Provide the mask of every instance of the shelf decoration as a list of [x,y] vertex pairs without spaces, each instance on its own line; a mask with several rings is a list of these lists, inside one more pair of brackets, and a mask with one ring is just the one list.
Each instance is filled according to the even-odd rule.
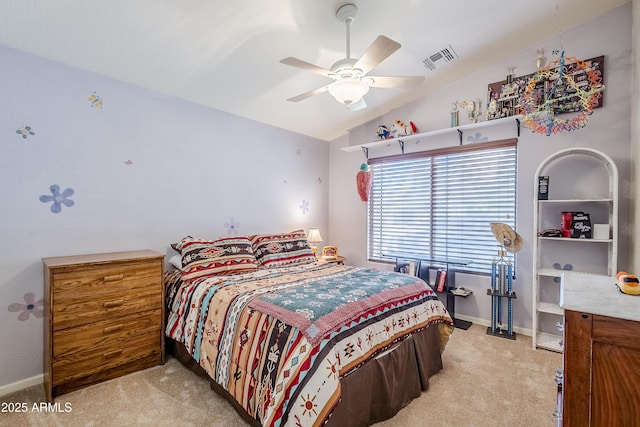
[[369,200],[370,190],[371,192],[372,178],[371,173],[367,164],[363,163],[361,166],[359,171],[356,176],[357,188],[358,193],[362,201],[366,202]]
[[457,100],[452,103],[452,108],[450,114],[451,122],[450,126],[453,127],[457,127],[459,124],[459,115],[458,106],[458,102]]
[[[514,253],[518,252],[522,248],[523,242],[521,236],[512,229],[509,225],[502,223],[489,223],[496,240],[500,243],[499,258],[492,261],[491,288],[487,290],[487,294],[491,296],[492,307],[491,324],[487,329],[487,334],[516,340],[516,335],[513,329],[513,301],[516,297],[516,293],[512,290],[513,269],[513,265],[504,259],[507,252]],[[507,298],[507,323],[506,328],[502,322],[503,314],[503,298]]]
[[406,124],[400,120],[395,120],[392,125],[391,132],[394,137],[398,137],[416,134],[418,133],[418,129],[416,125],[411,121],[407,124]]
[[[563,50],[559,58],[541,69],[530,78],[522,95],[521,104],[524,125],[536,133],[549,135],[575,130],[586,126],[593,109],[602,105],[602,92],[605,88],[602,82],[602,63],[596,60],[580,60],[574,57],[565,57]],[[559,118],[561,113],[572,113],[570,118]]]
[[391,134],[386,125],[380,125],[377,130],[376,137],[377,135],[378,140],[385,140],[391,138]]
[[462,101],[460,104],[460,108],[466,109],[468,113],[468,117],[471,123],[477,123],[482,114],[481,109],[481,101],[478,97],[476,100]]
[[[497,82],[489,85],[488,90],[488,103],[486,116],[487,120],[494,120],[500,118],[513,116],[517,113],[518,105],[521,89],[521,85],[514,77],[514,67],[507,67],[507,73],[506,80],[501,82]],[[522,82],[522,77],[519,81]]]

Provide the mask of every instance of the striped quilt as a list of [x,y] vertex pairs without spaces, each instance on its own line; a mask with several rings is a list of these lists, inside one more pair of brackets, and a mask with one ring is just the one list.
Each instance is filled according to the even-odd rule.
[[214,276],[183,282],[179,272],[167,273],[167,301],[169,312],[166,335],[184,345],[193,357],[215,381],[227,390],[249,414],[265,426],[323,425],[340,399],[340,379],[369,359],[410,334],[433,324],[440,329],[442,351],[453,328],[450,316],[431,288],[418,278],[397,273],[327,263],[315,262],[310,264],[274,269],[259,269],[253,272],[227,276]]

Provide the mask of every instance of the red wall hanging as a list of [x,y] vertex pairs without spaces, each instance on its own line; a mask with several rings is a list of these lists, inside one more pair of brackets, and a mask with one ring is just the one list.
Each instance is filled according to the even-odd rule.
[[368,165],[363,163],[360,168],[360,170],[357,174],[356,178],[357,184],[357,190],[361,200],[366,202],[368,201],[372,183],[372,177]]

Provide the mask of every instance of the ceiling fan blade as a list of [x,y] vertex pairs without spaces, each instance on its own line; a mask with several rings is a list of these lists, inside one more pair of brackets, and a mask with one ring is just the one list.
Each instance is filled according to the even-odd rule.
[[369,86],[380,88],[401,88],[415,86],[419,86],[424,81],[424,77],[420,76],[368,76],[365,78],[369,79],[369,78],[373,80],[373,83]]
[[313,72],[331,78],[335,76],[335,74],[329,70],[309,63],[296,58],[288,57],[280,60],[281,63],[295,67],[304,70]]
[[365,75],[372,69],[396,51],[402,46],[399,43],[381,34],[369,47],[361,57],[357,61],[353,68],[361,69]]
[[298,102],[310,97],[327,91],[329,86],[329,85],[322,87],[304,93],[291,98],[287,99],[287,101],[294,102]]

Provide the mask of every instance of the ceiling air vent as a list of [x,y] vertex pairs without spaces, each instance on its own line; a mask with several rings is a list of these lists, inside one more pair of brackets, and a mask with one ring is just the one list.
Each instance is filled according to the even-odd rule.
[[434,54],[423,60],[423,63],[427,69],[431,70],[435,70],[439,66],[445,63],[450,62],[457,58],[457,55],[453,49],[449,44],[447,47],[439,51]]

